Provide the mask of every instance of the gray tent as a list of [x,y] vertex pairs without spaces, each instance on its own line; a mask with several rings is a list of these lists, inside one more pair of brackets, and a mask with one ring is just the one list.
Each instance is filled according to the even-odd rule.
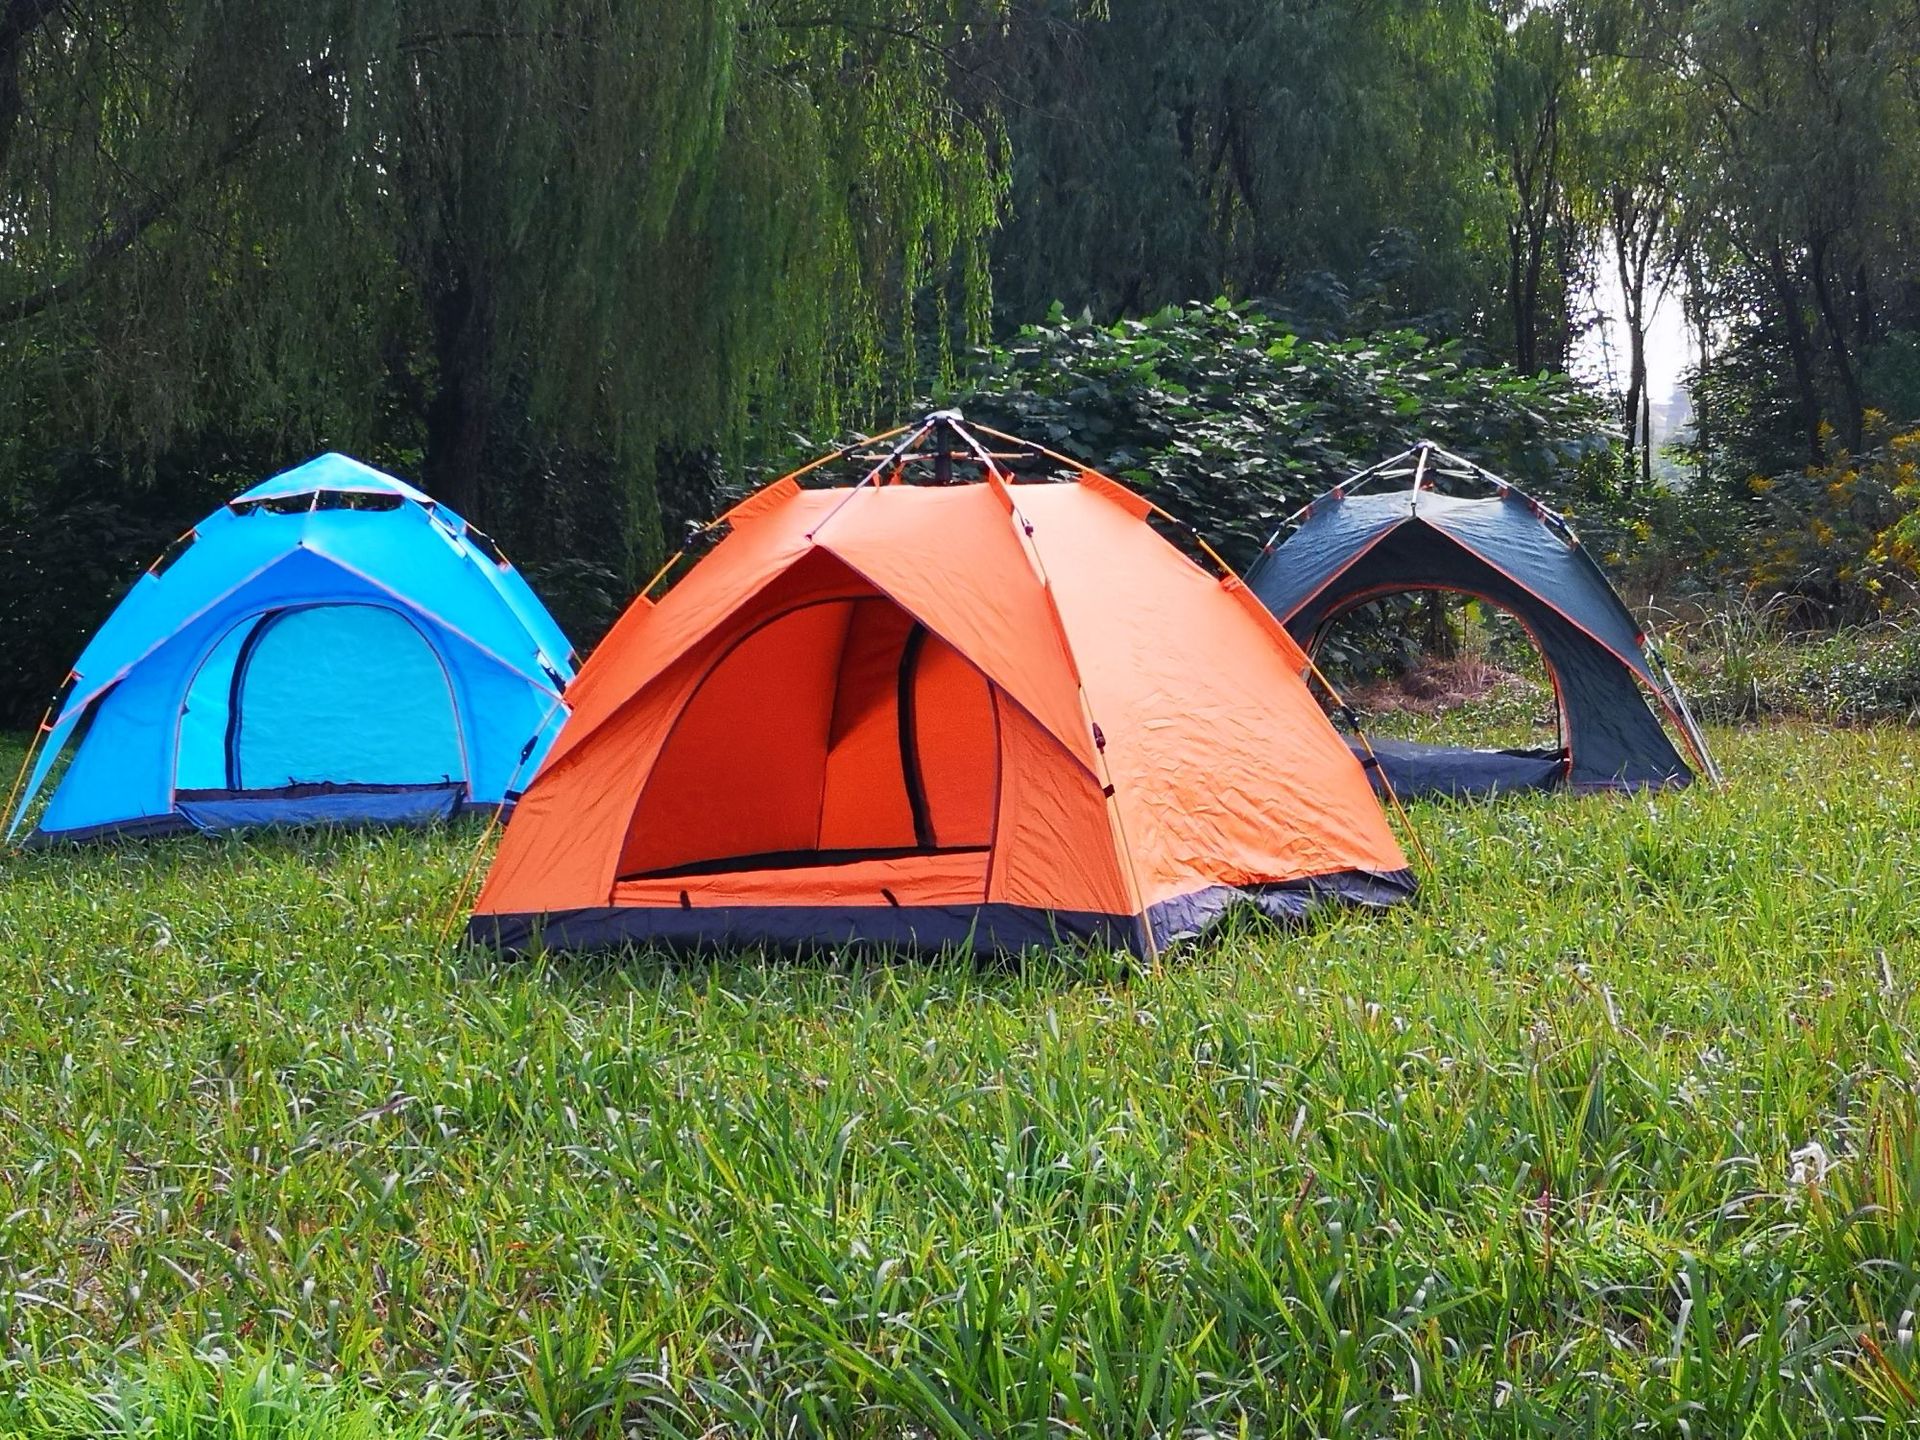
[[[1376,741],[1371,748],[1398,794],[1483,794],[1512,789],[1633,789],[1687,784],[1694,774],[1648,702],[1653,702],[1704,773],[1718,778],[1683,699],[1633,616],[1562,517],[1482,468],[1430,445],[1421,445],[1353,477],[1307,506],[1293,535],[1267,550],[1248,578],[1253,591],[1310,652],[1332,622],[1367,602],[1409,591],[1448,591],[1477,598],[1512,614],[1540,650],[1559,702],[1561,746],[1555,749],[1479,750]],[[1494,491],[1486,498],[1460,498],[1431,488],[1439,477],[1482,482]],[[1355,494],[1360,486],[1391,479],[1411,479],[1411,488]]]

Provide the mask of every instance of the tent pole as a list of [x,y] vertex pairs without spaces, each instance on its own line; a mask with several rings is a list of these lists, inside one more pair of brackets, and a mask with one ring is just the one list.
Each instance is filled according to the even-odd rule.
[[671,556],[638,592],[639,598],[645,598],[687,553],[682,549]]
[[932,429],[935,421],[930,417],[916,428],[891,451],[872,467],[806,535],[810,542],[861,489],[874,482],[886,467],[910,449]]
[[1376,775],[1392,809],[1401,821],[1429,879],[1435,877],[1434,863],[1383,765],[1374,751],[1369,738],[1358,722],[1356,713],[1310,655],[1302,648],[1310,671],[1348,721],[1366,752],[1370,767]]
[[6,838],[10,841],[19,824],[19,819],[14,812],[16,804],[19,800],[37,750],[50,729],[58,700],[49,704],[28,746],[19,770],[8,794],[3,813],[7,821]]
[[826,453],[768,483],[777,484],[781,480],[796,480],[813,471],[843,458],[865,445],[885,442],[913,427],[909,423],[874,435],[861,437],[838,449]]
[[1649,626],[1646,648],[1659,670],[1669,698],[1690,746],[1708,778],[1716,789],[1724,788],[1724,777],[1708,751],[1704,736],[1681,690],[1673,678]]
[[1422,444],[1400,452],[1339,481],[1283,519],[1269,538],[1263,550],[1263,554],[1269,552],[1283,531],[1300,520],[1326,495],[1337,490],[1344,495],[1381,477],[1390,467],[1403,463],[1426,447]]

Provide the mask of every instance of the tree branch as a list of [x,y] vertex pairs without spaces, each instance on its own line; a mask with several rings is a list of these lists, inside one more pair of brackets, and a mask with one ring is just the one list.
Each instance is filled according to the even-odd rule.
[[0,11],[0,170],[4,169],[23,106],[23,98],[20,86],[20,63],[28,40],[62,8],[65,0],[8,0]]
[[[169,218],[187,195],[246,156],[276,121],[287,118],[289,110],[280,109],[258,113],[205,161],[138,204],[130,204],[101,222],[70,273],[34,292],[0,302],[0,326],[34,317],[88,289],[113,260],[131,249],[151,228]],[[318,67],[307,78],[322,83],[331,72],[327,67]]]

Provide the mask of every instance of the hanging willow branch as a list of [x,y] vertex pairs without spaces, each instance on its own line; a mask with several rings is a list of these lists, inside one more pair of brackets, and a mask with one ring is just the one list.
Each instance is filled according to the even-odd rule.
[[[294,112],[284,107],[261,113],[245,124],[230,140],[194,165],[192,171],[98,225],[94,238],[85,245],[70,273],[34,292],[0,302],[0,325],[27,319],[80,294],[116,258],[139,241],[143,235],[175,213],[182,198],[230,168],[253,150],[270,128],[285,124]],[[314,74],[315,81],[325,81],[324,68]]]
[[965,99],[963,37],[996,12],[981,0],[838,0],[830,17],[815,0],[412,0],[92,1],[14,0],[0,15],[53,4],[20,49],[21,102],[34,117],[0,165],[0,322],[35,327],[0,376],[0,400],[40,393],[22,358],[85,354],[81,383],[58,392],[78,432],[153,447],[194,426],[259,424],[350,446],[410,405],[426,448],[422,474],[458,505],[486,501],[490,437],[502,417],[523,417],[544,437],[607,457],[637,547],[658,543],[650,471],[663,448],[737,450],[753,432],[831,425],[910,391],[918,354],[985,329],[986,241],[1002,202],[998,121]]

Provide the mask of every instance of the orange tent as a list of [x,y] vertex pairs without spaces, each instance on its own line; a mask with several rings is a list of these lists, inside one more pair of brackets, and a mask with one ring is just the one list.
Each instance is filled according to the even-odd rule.
[[[805,489],[790,476],[757,492],[722,518],[729,534],[657,604],[636,600],[568,689],[572,715],[517,807],[469,924],[470,937],[509,949],[768,944],[788,948],[862,941],[925,949],[956,945],[987,953],[1068,941],[1098,941],[1145,953],[1207,929],[1239,905],[1290,918],[1325,898],[1385,906],[1412,893],[1412,877],[1357,762],[1305,687],[1303,652],[1235,577],[1210,577],[1149,527],[1147,501],[1092,471],[1068,483],[1017,484],[951,411],[917,425],[853,487]],[[956,452],[977,482],[898,484],[905,466],[933,458],[940,479],[952,479]]]

